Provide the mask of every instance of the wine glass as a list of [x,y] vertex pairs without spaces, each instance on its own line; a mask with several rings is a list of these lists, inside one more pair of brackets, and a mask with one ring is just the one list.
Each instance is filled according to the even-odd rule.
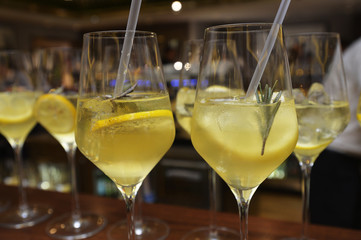
[[[138,240],[156,239],[161,240],[166,238],[169,234],[169,226],[163,221],[159,219],[147,216],[147,217],[142,216],[142,211],[143,195],[144,187],[139,190],[135,199],[134,208],[134,222],[136,238]],[[107,233],[108,240],[116,240],[124,238],[128,233],[127,220],[125,219],[117,222],[111,226]],[[103,61],[112,61],[112,56],[117,50],[120,46],[106,46],[106,52],[104,56],[105,60]],[[149,178],[145,178],[142,185],[149,186]]]
[[36,119],[61,145],[66,152],[70,167],[71,191],[71,212],[56,218],[49,222],[46,227],[46,232],[49,236],[60,239],[82,239],[94,235],[104,228],[106,224],[106,219],[102,216],[88,212],[82,212],[79,205],[78,188],[76,173],[76,161],[75,157],[77,148],[74,134],[75,128],[76,106],[78,93],[81,53],[81,50],[68,47],[53,47],[39,50],[37,55],[38,59],[38,73],[41,78],[44,78],[47,85],[46,93],[38,98],[34,108]]
[[[281,25],[273,25],[278,29],[273,49],[267,49],[270,54],[263,73],[258,84],[259,90],[247,90],[256,68],[264,58],[261,54],[273,24],[254,24],[236,24],[216,26],[207,28],[205,32],[204,48],[201,62],[192,121],[191,140],[196,150],[228,185],[233,193],[238,203],[240,219],[240,239],[248,239],[248,212],[250,200],[258,187],[292,152],[296,144],[298,135],[297,120],[292,92],[286,52],[282,36],[283,36]],[[221,87],[224,91],[214,91]],[[250,91],[250,96],[246,95],[246,91]]]
[[341,53],[341,48],[339,35],[335,33],[320,32],[322,33],[302,33],[289,35],[285,38],[288,51],[291,75],[299,128],[299,138],[294,153],[299,162],[301,168],[302,176],[303,209],[302,220],[302,228],[301,239],[308,239],[309,211],[310,176],[312,167],[319,154],[345,129],[350,119],[350,112],[344,71]]
[[[190,138],[191,130],[191,122],[196,92],[196,85],[199,71],[200,59],[203,47],[203,39],[195,39],[193,40],[189,40],[185,42],[182,59],[183,65],[180,75],[179,88],[176,97],[176,118],[179,124],[185,131]],[[210,222],[208,226],[195,229],[185,235],[182,239],[183,240],[199,239],[197,240],[208,239],[218,240],[225,239],[238,239],[239,237],[237,232],[231,229],[225,227],[217,226],[216,221],[216,212],[217,186],[216,182],[217,176],[215,172],[212,168],[209,168],[209,190],[210,212]],[[223,87],[219,87],[219,91],[223,91]]]
[[0,131],[10,144],[14,151],[16,168],[18,172],[19,181],[18,185],[19,189],[19,202],[17,206],[13,206],[0,214],[0,227],[13,228],[19,229],[32,226],[47,219],[53,212],[52,208],[42,205],[34,205],[29,203],[25,189],[25,174],[22,156],[22,149],[25,141],[28,135],[36,124],[36,120],[33,111],[33,106],[36,100],[41,93],[41,84],[38,84],[34,77],[33,67],[30,55],[25,52],[14,50],[9,51],[0,51]]
[[[79,97],[77,111],[76,141],[80,151],[115,183],[125,201],[127,214],[128,227],[127,235],[121,239],[136,239],[134,216],[134,199],[144,179],[169,149],[174,141],[175,133],[174,120],[169,97],[164,78],[159,52],[156,33],[140,31],[105,31],[84,34]],[[122,56],[122,52],[130,52]]]

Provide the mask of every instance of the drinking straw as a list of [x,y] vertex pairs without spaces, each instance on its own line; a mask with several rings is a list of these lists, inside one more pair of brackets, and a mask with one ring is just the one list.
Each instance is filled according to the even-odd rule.
[[279,29],[279,25],[281,25],[284,19],[291,0],[282,0],[271,28],[266,40],[265,45],[261,53],[261,59],[258,63],[257,65],[246,94],[246,98],[248,98],[253,94],[256,92],[257,88],[262,76],[271,53],[273,47],[278,34]]
[[127,24],[124,42],[123,45],[121,54],[120,61],[117,74],[116,83],[114,91],[114,97],[115,97],[119,96],[122,92],[128,65],[134,37],[140,9],[141,5],[141,0],[132,0],[129,14]]

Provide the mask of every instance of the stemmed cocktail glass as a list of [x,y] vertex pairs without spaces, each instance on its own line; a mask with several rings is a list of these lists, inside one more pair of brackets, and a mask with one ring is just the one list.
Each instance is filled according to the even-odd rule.
[[0,51],[0,133],[7,139],[14,151],[15,159],[15,165],[18,172],[19,182],[19,204],[8,209],[0,214],[0,226],[4,227],[17,229],[32,226],[40,222],[45,220],[52,214],[53,210],[46,206],[29,204],[25,190],[25,170],[23,166],[22,151],[23,145],[28,135],[36,124],[36,120],[33,111],[33,107],[38,96],[42,93],[40,85],[34,76],[33,65],[29,54],[21,51],[11,50],[13,51]]
[[49,236],[60,239],[82,239],[94,235],[104,228],[106,224],[106,219],[102,216],[88,212],[82,212],[80,209],[76,171],[76,159],[75,157],[77,148],[74,135],[75,129],[76,107],[78,92],[81,54],[81,50],[68,47],[54,47],[37,51],[38,76],[46,81],[46,94],[39,97],[35,105],[34,111],[37,120],[61,145],[65,151],[69,162],[71,179],[71,212],[54,219],[47,225],[46,232]]
[[[248,215],[249,203],[257,188],[292,152],[297,141],[298,134],[297,121],[288,66],[286,50],[283,44],[282,29],[280,25],[275,25],[278,30],[276,35],[274,47],[268,49],[270,54],[256,91],[250,90],[250,96],[245,94],[258,64],[265,59],[260,55],[273,24],[235,24],[206,28],[204,46],[199,75],[192,121],[191,141],[197,151],[228,185],[236,198],[239,208],[241,226],[240,239],[248,239]],[[225,87],[225,91],[212,91],[213,88]]]
[[[196,92],[196,85],[199,72],[200,63],[203,46],[203,39],[195,39],[193,40],[189,40],[185,42],[182,59],[183,66],[180,74],[179,89],[176,98],[176,118],[181,127],[183,128],[190,137],[191,131],[191,122],[193,111]],[[181,240],[190,240],[194,239],[203,240],[207,239],[217,240],[226,239],[230,240],[239,238],[238,234],[235,230],[229,229],[225,227],[217,226],[216,219],[216,214],[217,184],[216,182],[217,176],[215,172],[212,168],[209,168],[209,182],[210,222],[208,226],[195,229],[185,235]],[[219,86],[220,87],[213,88],[213,91],[223,91],[227,88]]]
[[293,89],[293,94],[295,99],[299,130],[299,138],[294,153],[298,160],[302,173],[303,213],[302,222],[303,222],[301,239],[308,239],[309,211],[310,176],[312,167],[315,161],[321,152],[344,130],[348,123],[350,118],[350,114],[345,77],[341,53],[340,39],[338,33],[303,33],[286,36],[286,43],[288,52]]
[[[128,227],[127,236],[120,236],[120,239],[136,239],[134,219],[134,203],[135,197],[144,179],[159,161],[172,145],[175,135],[175,129],[169,96],[164,79],[156,35],[155,33],[139,31],[105,31],[84,34],[79,96],[77,112],[76,140],[79,150],[101,170],[115,183],[126,203]],[[129,55],[122,55],[123,46],[129,51]]]

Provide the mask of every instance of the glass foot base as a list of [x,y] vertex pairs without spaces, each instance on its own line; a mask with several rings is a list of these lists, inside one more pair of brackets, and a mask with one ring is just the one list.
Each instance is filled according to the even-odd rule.
[[[161,220],[153,218],[143,217],[141,222],[136,223],[135,229],[136,235],[136,240],[161,240],[165,239],[169,234],[169,227],[166,223]],[[127,221],[123,220],[115,224],[109,229],[108,234],[108,240],[117,240],[128,239]]]
[[104,228],[107,223],[107,221],[103,216],[99,216],[91,213],[81,213],[80,219],[76,220],[72,218],[70,213],[68,213],[56,218],[49,223],[46,228],[46,233],[51,237],[59,239],[81,239],[89,237],[94,235],[99,232]]
[[240,236],[238,232],[232,229],[231,229],[224,227],[215,227],[215,231],[211,231],[211,227],[206,227],[202,228],[199,228],[192,231],[186,234],[182,239],[183,240],[239,240]]
[[30,205],[28,209],[26,210],[20,210],[19,207],[12,207],[6,210],[0,214],[0,227],[19,229],[33,226],[36,224],[48,219],[53,212],[53,209],[43,206]]

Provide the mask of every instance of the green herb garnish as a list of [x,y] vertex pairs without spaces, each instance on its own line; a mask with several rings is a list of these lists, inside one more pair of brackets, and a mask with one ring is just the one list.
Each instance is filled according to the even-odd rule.
[[185,111],[187,112],[187,116],[192,116],[194,107],[194,103],[185,103],[184,106]]
[[133,92],[136,86],[137,86],[137,81],[135,84],[130,87],[118,96],[115,96],[114,99],[118,99],[124,97],[126,97],[129,93]]
[[276,81],[271,89],[267,83],[264,89],[263,91],[260,83],[259,86],[259,92],[255,94],[256,96],[257,103],[261,105],[260,109],[261,109],[262,116],[258,117],[258,122],[260,127],[261,133],[263,140],[261,155],[264,155],[265,147],[267,139],[273,123],[274,119],[275,116],[280,106],[281,102],[279,100],[282,94],[282,91],[279,92],[273,100],[272,99],[273,94],[277,81]]
[[[109,98],[109,100],[112,105],[112,113],[117,112],[118,108],[123,104],[118,104],[114,101],[125,97],[129,97],[129,95],[132,91],[133,92],[137,85],[137,81],[135,84],[131,86],[119,95],[113,97],[109,95],[103,96],[103,99],[108,100]],[[127,107],[129,105],[128,103]]]

